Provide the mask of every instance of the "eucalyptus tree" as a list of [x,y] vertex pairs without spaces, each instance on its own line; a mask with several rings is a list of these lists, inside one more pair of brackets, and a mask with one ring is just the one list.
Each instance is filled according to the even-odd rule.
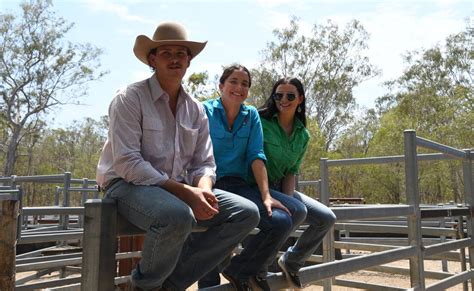
[[[390,92],[377,100],[379,111],[382,115],[380,121],[380,128],[374,136],[369,152],[376,155],[383,153],[401,154],[403,149],[403,129],[415,129],[418,135],[445,144],[459,148],[474,148],[474,46],[474,29],[468,24],[464,30],[458,33],[448,36],[444,42],[427,49],[422,49],[409,52],[403,57],[407,67],[401,76],[385,83]],[[460,167],[458,163],[431,163],[420,166],[420,177],[425,178],[420,180],[420,191],[424,193],[422,199],[426,202],[435,202],[440,199],[449,200],[458,200],[463,187],[461,180]]]
[[5,127],[6,139],[2,141],[1,148],[4,159],[3,175],[11,175],[14,171],[20,142],[32,134],[38,133],[43,127],[46,116],[53,109],[61,105],[74,103],[87,93],[87,83],[102,77],[106,72],[100,70],[99,57],[103,51],[87,43],[72,43],[66,40],[66,35],[72,29],[73,24],[58,16],[52,9],[52,2],[47,0],[33,0],[20,3],[21,15],[1,12],[0,17],[0,70],[1,78],[0,91],[0,123]]
[[369,36],[359,21],[353,19],[342,29],[336,24],[330,21],[324,24],[314,24],[310,33],[301,32],[298,18],[293,18],[287,28],[273,30],[276,40],[268,43],[262,53],[263,59],[260,65],[253,70],[254,84],[251,89],[251,101],[258,105],[269,96],[272,85],[278,78],[290,76],[297,77],[305,84],[306,93],[307,111],[311,117],[316,118],[319,127],[326,140],[326,151],[332,146],[339,133],[352,121],[354,108],[356,104],[353,91],[360,83],[379,74],[378,70],[370,63],[367,53]]

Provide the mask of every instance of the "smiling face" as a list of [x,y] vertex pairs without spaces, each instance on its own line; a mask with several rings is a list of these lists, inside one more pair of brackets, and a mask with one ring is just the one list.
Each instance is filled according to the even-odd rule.
[[248,93],[250,85],[250,79],[248,73],[245,71],[240,69],[238,70],[234,70],[224,81],[224,82],[219,84],[219,88],[221,92],[221,95],[223,103],[235,106],[239,105],[245,101],[248,96]]
[[[280,84],[276,89],[273,98],[276,106],[280,114],[284,114],[295,115],[298,105],[302,103],[304,99],[304,96],[300,95],[297,89],[294,85],[290,84]],[[292,98],[294,95],[296,98]]]

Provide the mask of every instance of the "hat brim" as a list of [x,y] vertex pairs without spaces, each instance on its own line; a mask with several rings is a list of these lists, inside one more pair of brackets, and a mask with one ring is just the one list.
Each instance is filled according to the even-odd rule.
[[151,39],[144,35],[139,35],[136,39],[135,44],[133,50],[135,55],[139,60],[147,65],[149,65],[147,57],[150,50],[164,45],[176,45],[183,46],[189,49],[191,53],[191,58],[195,57],[203,50],[207,43],[208,42],[198,42],[179,40],[169,40],[155,41]]

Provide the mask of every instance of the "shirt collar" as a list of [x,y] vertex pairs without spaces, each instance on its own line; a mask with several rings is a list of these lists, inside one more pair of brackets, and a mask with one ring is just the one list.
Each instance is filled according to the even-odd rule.
[[[157,102],[156,101],[164,96],[167,96],[167,93],[164,91],[159,83],[155,72],[149,79],[149,83],[153,102]],[[184,90],[184,89],[181,84],[179,93],[179,97],[184,97],[179,99],[187,98],[191,98]]]
[[[293,128],[298,130],[305,127],[304,126],[303,123],[295,116],[293,124]],[[274,121],[278,124],[279,124],[278,117],[278,113],[274,113],[274,115],[272,117],[272,121]]]

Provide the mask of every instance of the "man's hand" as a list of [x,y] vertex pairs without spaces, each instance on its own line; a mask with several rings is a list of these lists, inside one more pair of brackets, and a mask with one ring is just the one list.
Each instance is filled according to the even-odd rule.
[[200,187],[201,185],[197,187],[190,186],[186,184],[180,183],[169,179],[161,186],[166,190],[172,193],[191,207],[195,217],[198,220],[206,220],[210,219],[219,212],[218,207],[218,203],[217,199],[210,188],[204,183],[205,187]]
[[218,201],[217,199],[211,190],[203,189],[195,187],[191,187],[193,191],[191,195],[189,195],[189,202],[185,200],[185,201],[192,209],[196,219],[201,220],[207,220],[212,218],[219,212],[218,207]]
[[264,200],[263,203],[267,211],[267,213],[269,217],[272,216],[272,208],[278,208],[283,210],[289,214],[291,217],[291,214],[287,207],[286,207],[279,201],[270,196],[269,198]]

